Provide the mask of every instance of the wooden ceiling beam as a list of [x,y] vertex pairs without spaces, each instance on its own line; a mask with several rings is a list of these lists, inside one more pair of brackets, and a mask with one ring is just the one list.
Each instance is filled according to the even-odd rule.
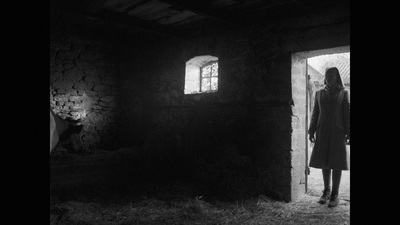
[[126,13],[127,13],[133,9],[146,4],[152,1],[153,0],[142,0],[128,7],[123,11]]
[[91,12],[80,10],[76,10],[68,8],[59,8],[51,7],[51,17],[57,18],[58,17],[62,17],[67,19],[71,21],[83,21],[87,20],[89,23],[89,20],[96,20],[100,22],[106,22],[112,24],[127,25],[131,27],[136,30],[141,30],[145,32],[156,34],[169,37],[175,39],[185,39],[185,37],[182,33],[178,33],[174,32],[166,26],[157,24],[157,23],[139,19],[125,15],[121,13],[103,9],[96,12]]
[[[211,8],[206,4],[205,5],[204,1],[200,1],[170,0],[159,0],[157,1],[163,2],[172,6],[189,11],[190,11],[203,16],[219,21],[229,25],[237,25],[235,21],[234,17],[231,16],[224,12],[217,12],[209,9]],[[197,2],[194,5],[193,2]]]
[[96,12],[101,9],[107,0],[91,0],[87,3],[86,10],[87,11],[92,12]]
[[118,24],[129,25],[143,29],[150,30],[176,38],[176,37],[181,36],[176,33],[175,33],[168,27],[167,26],[158,24],[158,23],[145,20],[139,19],[135,17],[129,16],[124,13],[120,13],[109,10],[102,9],[98,13],[92,14],[90,16],[98,18],[102,20],[110,21]]

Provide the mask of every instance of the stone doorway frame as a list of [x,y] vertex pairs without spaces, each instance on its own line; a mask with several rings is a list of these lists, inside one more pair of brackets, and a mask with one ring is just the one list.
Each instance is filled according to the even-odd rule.
[[296,200],[303,195],[307,193],[307,178],[309,169],[308,166],[308,137],[307,133],[309,116],[307,111],[308,97],[306,89],[307,73],[307,59],[315,56],[350,52],[350,45],[344,46],[331,48],[308,51],[297,52],[291,53],[291,80],[292,98],[291,107],[292,111],[291,116],[292,129],[291,138],[291,148],[292,152],[291,157],[291,200]]

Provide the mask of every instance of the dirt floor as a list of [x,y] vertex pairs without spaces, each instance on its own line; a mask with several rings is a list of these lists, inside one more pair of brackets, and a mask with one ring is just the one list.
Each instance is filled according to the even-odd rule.
[[67,198],[53,198],[50,207],[50,224],[97,224],[101,225],[132,224],[228,224],[294,224],[298,225],[323,224],[350,224],[350,202],[342,200],[336,208],[328,208],[326,204],[322,205],[317,202],[319,197],[308,195],[304,195],[299,201],[288,203],[273,200],[263,195],[239,201],[220,201],[216,199],[209,199],[203,196],[197,196],[192,192],[192,188],[181,184],[161,187],[152,187],[157,194],[143,195],[138,191],[133,190],[133,194],[121,194],[117,191],[111,191],[94,190]]
[[209,225],[230,224],[234,225],[245,224],[291,224],[302,225],[319,224],[334,225],[350,224],[350,171],[343,171],[342,180],[340,187],[340,201],[338,206],[334,208],[328,208],[327,204],[322,205],[317,202],[322,193],[323,185],[321,170],[310,168],[308,192],[297,201],[289,203],[277,201],[263,195],[257,195],[239,200],[223,200],[217,197],[208,196],[199,190],[197,186],[179,183],[169,184],[136,184],[130,187],[107,188],[100,185],[83,189],[69,189],[50,196],[50,224],[58,225],[67,224],[101,225],[154,224],[183,224],[202,224]]

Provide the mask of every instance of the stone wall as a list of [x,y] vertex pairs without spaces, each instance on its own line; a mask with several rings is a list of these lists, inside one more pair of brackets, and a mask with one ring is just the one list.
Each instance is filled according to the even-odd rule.
[[[185,155],[208,165],[218,164],[222,166],[227,159],[230,164],[240,165],[243,170],[254,171],[256,178],[263,183],[263,192],[275,198],[287,201],[295,200],[304,192],[305,146],[305,124],[302,112],[302,104],[305,111],[305,94],[301,88],[306,81],[292,77],[301,73],[292,73],[292,53],[349,45],[349,22],[327,23],[332,17],[347,17],[346,12],[331,12],[331,14],[308,17],[282,21],[266,26],[256,26],[242,29],[223,34],[198,38],[188,41],[159,41],[153,51],[148,51],[146,56],[141,57],[143,69],[133,73],[142,76],[141,85],[137,85],[134,78],[128,76],[130,69],[137,70],[126,65],[123,80],[126,90],[137,93],[129,101],[138,105],[138,109],[125,110],[128,119],[130,114],[139,116],[131,119],[133,124],[138,124],[132,120],[142,119],[143,139],[148,143],[155,145],[169,153]],[[201,55],[211,55],[219,58],[219,89],[217,93],[184,95],[185,63],[192,58]],[[207,171],[199,166],[200,170]]]
[[118,95],[117,76],[119,72],[112,54],[116,45],[108,41],[100,39],[101,36],[94,33],[84,32],[70,28],[62,28],[52,29],[50,40],[50,104],[55,113],[59,115],[63,118],[70,117],[74,119],[81,119],[84,126],[84,133],[83,138],[85,150],[89,150],[97,148],[109,148],[113,146],[113,133],[115,133],[116,121],[118,114],[118,106],[117,97]]
[[[174,172],[173,176],[197,181],[215,191],[226,193],[254,189],[281,200],[290,201],[299,197],[304,187],[304,167],[305,125],[301,112],[305,97],[302,93],[303,80],[295,78],[302,73],[292,73],[292,53],[349,45],[349,23],[341,20],[348,17],[348,12],[336,11],[325,14],[287,20],[266,25],[243,28],[219,35],[205,36],[190,40],[173,41],[161,40],[146,42],[131,39],[132,44],[102,41],[94,35],[88,37],[80,34],[57,32],[52,36],[51,55],[51,81],[52,105],[61,116],[81,117],[85,124],[85,144],[111,149],[126,146],[146,146],[144,153],[155,158],[154,162],[168,164]],[[219,87],[216,93],[184,95],[185,65],[188,60],[199,55],[211,55],[219,58]],[[257,189],[260,182],[263,190]],[[158,176],[166,170],[156,172]]]
[[[152,60],[151,67],[145,69],[146,73],[145,83],[147,88],[138,95],[137,103],[142,102],[139,114],[133,109],[132,115],[142,115],[144,121],[146,142],[156,146],[169,154],[184,155],[184,160],[196,162],[196,168],[191,171],[192,176],[217,189],[218,183],[225,182],[229,183],[225,188],[239,187],[248,190],[250,185],[256,190],[263,192],[275,198],[289,201],[291,194],[291,133],[292,129],[291,110],[291,58],[289,53],[278,55],[272,60],[257,56],[257,47],[248,36],[238,33],[233,33],[225,36],[198,39],[190,42],[164,43],[157,47],[157,53],[149,53]],[[184,95],[185,62],[198,55],[212,55],[219,58],[219,89],[216,93]],[[125,82],[127,90],[140,90],[135,82]],[[188,163],[182,161],[176,162],[181,171],[192,169],[185,167]],[[244,171],[255,179],[251,182],[245,180]],[[224,177],[231,177],[229,181],[224,180]],[[132,97],[131,103],[135,103]]]
[[291,195],[293,200],[297,199],[300,195],[305,193],[305,173],[306,167],[305,162],[306,158],[305,150],[307,150],[306,145],[307,131],[306,113],[307,109],[306,100],[306,82],[307,80],[306,75],[307,68],[306,58],[303,57],[296,54],[292,54],[291,59],[292,64],[291,69],[292,91],[293,104],[292,105],[292,112],[291,116],[292,120],[291,151]]

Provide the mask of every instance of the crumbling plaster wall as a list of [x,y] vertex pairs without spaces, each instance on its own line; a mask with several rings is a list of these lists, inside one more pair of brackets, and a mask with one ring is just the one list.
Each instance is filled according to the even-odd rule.
[[[144,139],[149,143],[159,145],[169,150],[203,159],[210,163],[222,161],[235,154],[235,164],[249,168],[254,166],[258,178],[264,185],[266,194],[287,201],[295,200],[304,193],[304,157],[300,157],[301,150],[305,145],[304,119],[300,113],[305,102],[305,98],[295,96],[292,90],[301,90],[303,82],[292,83],[292,53],[349,45],[349,32],[348,11],[332,11],[322,15],[317,15],[282,21],[263,26],[256,26],[240,29],[223,34],[198,38],[188,41],[167,41],[158,43],[155,51],[151,52],[146,60],[151,66],[146,67],[146,77],[142,84],[147,88],[137,95],[137,102],[142,102],[140,113],[146,124]],[[192,58],[200,55],[211,55],[219,58],[219,89],[217,93],[184,95],[185,63]]]

